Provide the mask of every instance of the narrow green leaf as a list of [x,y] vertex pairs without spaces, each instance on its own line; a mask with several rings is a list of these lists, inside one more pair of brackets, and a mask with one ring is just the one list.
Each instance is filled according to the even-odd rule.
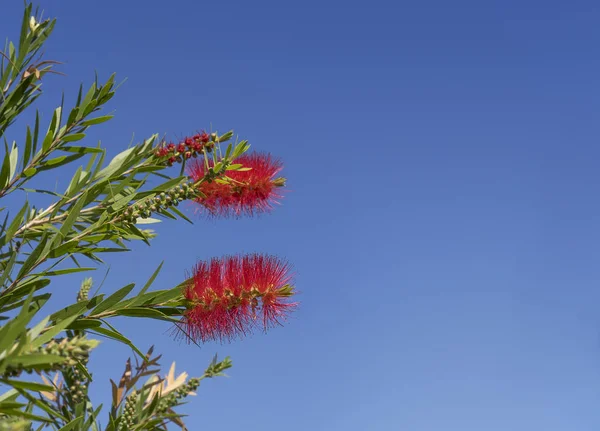
[[[145,354],[134,345],[130,340],[115,329],[112,325],[110,329],[102,327],[91,330],[89,331],[102,335],[120,342],[127,345],[135,351],[141,358],[145,357]],[[109,324],[105,322],[107,325]]]
[[10,379],[3,379],[2,383],[12,386],[13,388],[17,388],[21,389],[34,391],[38,392],[43,391],[52,392],[56,389],[54,387],[34,382],[32,382]]
[[96,83],[93,83],[86,94],[86,95],[80,105],[78,106],[79,110],[77,117],[77,121],[84,117],[86,109],[91,102],[95,94],[96,90]]
[[218,138],[218,142],[222,143],[228,141],[232,137],[234,133],[233,130],[231,130],[222,135]]
[[[102,153],[103,151],[102,149],[93,147],[77,146],[61,146],[60,150],[63,151],[77,153],[89,154],[90,153]],[[89,167],[88,169],[85,170],[89,170]]]
[[161,221],[161,220],[153,218],[137,218],[136,220],[136,224],[141,225],[147,224],[151,224],[160,223]]
[[186,221],[191,224],[193,224],[193,222],[178,209],[176,207],[172,206],[169,209],[180,217]]
[[87,195],[86,191],[79,199],[77,199],[73,206],[68,210],[68,215],[66,219],[63,223],[60,229],[60,232],[63,238],[67,236],[71,229],[74,223],[77,219],[81,210],[82,210]]
[[11,417],[19,417],[35,421],[43,422],[47,423],[51,423],[55,420],[41,416],[26,412],[21,410],[13,409],[7,409],[1,413]]
[[51,169],[64,165],[81,158],[85,154],[74,154],[69,156],[65,155],[50,159],[39,164],[38,171],[43,171]]
[[114,117],[113,115],[108,115],[99,117],[87,120],[81,123],[82,126],[90,126],[100,124],[105,122],[108,121]]
[[26,136],[24,154],[22,164],[22,168],[25,169],[30,158],[32,153],[33,144],[32,139],[32,134],[31,130],[29,126],[27,126],[26,132]]
[[38,337],[46,327],[49,321],[49,316],[47,316],[43,319],[31,329],[28,332],[30,339],[34,339]]
[[33,291],[26,300],[20,310],[18,315],[8,323],[1,327],[0,328],[0,352],[4,351],[15,343],[20,336],[24,334],[24,330],[31,320],[35,313],[35,310],[30,310],[29,304],[30,304],[33,297]]
[[149,318],[159,320],[163,320],[177,323],[179,320],[171,318],[158,310],[157,309],[141,307],[131,307],[129,308],[115,310],[115,314],[121,316],[135,317],[144,318]]
[[32,177],[33,176],[37,173],[37,169],[33,167],[32,167],[25,169],[23,172],[23,177],[28,178]]
[[60,125],[60,120],[62,111],[62,107],[57,107],[55,111],[46,135],[42,144],[42,152],[44,153],[48,152],[56,134],[57,129]]
[[14,235],[18,229],[24,221],[24,217],[30,207],[27,201],[23,206],[12,221],[7,230],[5,236],[4,240],[0,239],[0,247],[7,243],[11,241]]
[[39,137],[39,126],[40,124],[39,113],[36,109],[36,116],[34,125],[33,142],[32,154],[35,154],[37,150],[38,141]]
[[123,164],[133,152],[137,147],[132,147],[120,153],[113,158],[107,167],[106,167],[99,172],[96,177],[98,178],[109,177],[115,172],[119,170]]
[[155,280],[158,275],[160,272],[164,263],[164,261],[162,261],[155,270],[151,276],[138,294],[137,296],[143,295],[149,288]]
[[80,425],[84,419],[84,415],[81,415],[71,421],[64,426],[58,429],[58,431],[71,431],[79,428]]
[[[44,411],[51,417],[58,418],[64,422],[68,421],[60,412],[48,406],[48,404],[31,395],[30,393],[25,390],[19,389],[19,393],[24,397],[32,404]],[[41,427],[36,430],[41,431]],[[44,427],[44,423],[40,426]]]
[[55,276],[67,274],[72,273],[88,271],[93,271],[97,269],[98,268],[92,267],[78,267],[76,268],[71,268],[59,270],[51,271],[47,271],[42,274],[45,276]]
[[74,316],[77,317],[81,315],[89,305],[89,301],[82,301],[77,303],[70,305],[52,314],[49,318],[53,321],[60,322],[70,319]]
[[91,311],[90,316],[93,316],[101,313],[104,311],[113,311],[112,307],[118,303],[128,295],[132,290],[135,286],[135,284],[131,283],[118,290],[109,296],[94,309]]
[[18,160],[18,148],[15,141],[14,143],[13,141],[13,146],[11,150],[10,157],[10,167],[9,180],[12,180],[16,172]]
[[87,303],[79,303],[79,305],[83,305],[78,310],[75,306],[71,311],[72,315],[68,317],[61,320],[55,325],[51,327],[43,334],[35,339],[31,341],[31,346],[35,348],[40,346],[48,342],[57,335],[64,330],[76,320],[86,307]]
[[0,188],[4,188],[8,185],[10,180],[9,176],[10,172],[10,155],[6,141],[4,144],[5,150],[5,156],[3,160],[2,167],[0,171]]
[[68,329],[75,330],[83,330],[94,329],[102,326],[102,322],[100,320],[84,318],[79,318],[71,323],[68,327]]
[[84,139],[86,135],[83,133],[75,133],[73,134],[67,135],[62,138],[62,142],[66,143],[78,141]]
[[11,257],[10,258],[3,269],[2,273],[0,275],[0,288],[3,288],[6,281],[11,273],[15,263],[18,255],[18,253],[11,253]]
[[30,354],[18,356],[11,358],[7,359],[7,364],[15,366],[31,367],[38,366],[48,366],[48,367],[52,364],[60,364],[65,362],[65,358],[61,356],[53,354],[39,353],[30,353]]
[[22,277],[29,272],[29,271],[39,260],[43,260],[46,256],[44,254],[48,252],[45,250],[48,239],[48,234],[46,231],[43,235],[34,250],[30,254],[20,269],[17,278],[21,278]]
[[21,28],[19,42],[19,51],[23,50],[24,46],[25,40],[29,32],[29,25],[31,14],[31,10],[32,4],[28,4],[25,8],[23,18],[21,24]]
[[16,399],[18,396],[18,394],[16,390],[12,389],[0,395],[0,403],[3,403],[12,399]]

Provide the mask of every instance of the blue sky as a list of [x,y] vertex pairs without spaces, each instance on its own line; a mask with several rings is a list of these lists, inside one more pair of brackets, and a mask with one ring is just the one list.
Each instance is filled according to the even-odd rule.
[[[256,148],[283,157],[291,191],[274,214],[256,219],[163,224],[152,248],[137,245],[134,252],[110,261],[111,271],[103,288],[107,293],[132,281],[143,282],[163,259],[167,261],[155,288],[166,288],[178,283],[197,260],[229,253],[258,251],[277,254],[293,262],[302,306],[286,326],[227,345],[207,344],[200,349],[173,341],[163,324],[121,320],[120,328],[143,348],[155,344],[166,366],[176,359],[178,369],[199,375],[214,353],[234,357],[229,378],[207,382],[187,407],[189,429],[324,430],[454,430],[469,431],[592,430],[600,427],[600,298],[598,173],[600,122],[599,4],[592,1],[374,1],[366,3],[310,0],[294,3],[267,1],[105,1],[98,3],[66,0],[42,3],[47,14],[60,19],[46,56],[66,62],[61,68],[68,76],[48,79],[47,94],[39,106],[47,112],[59,103],[61,90],[73,98],[80,82],[90,83],[95,69],[104,78],[113,72],[127,80],[111,103],[117,118],[90,133],[90,145],[100,138],[112,154],[155,132],[175,137],[203,128],[234,130]],[[105,342],[92,359],[96,399],[107,401],[109,376],[117,379],[128,350]],[[2,8],[0,29],[16,38],[21,9],[18,1]],[[67,286],[53,285],[58,299],[74,297],[78,280]]]

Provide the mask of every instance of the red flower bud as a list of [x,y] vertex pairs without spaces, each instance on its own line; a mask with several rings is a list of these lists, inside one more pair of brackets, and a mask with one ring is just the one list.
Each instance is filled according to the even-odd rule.
[[288,264],[272,256],[254,254],[242,257],[238,256],[230,256],[222,258],[214,258],[209,262],[199,262],[196,266],[185,290],[184,295],[189,305],[181,323],[188,337],[194,341],[227,340],[249,333],[258,325],[266,330],[274,324],[279,324],[297,304],[288,301],[293,294],[293,287],[287,283],[291,280]]
[[210,137],[207,133],[203,131],[200,135],[199,138],[200,142],[207,143],[209,141]]

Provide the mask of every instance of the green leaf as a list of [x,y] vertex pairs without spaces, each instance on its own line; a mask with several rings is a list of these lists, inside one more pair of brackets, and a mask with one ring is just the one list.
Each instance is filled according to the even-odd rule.
[[106,328],[102,327],[91,330],[90,332],[95,332],[99,334],[115,340],[127,345],[135,351],[141,358],[145,357],[144,353],[143,353],[126,337],[119,332],[113,327],[111,325],[111,329]]
[[84,420],[84,416],[82,415],[83,416],[79,416],[68,423],[64,426],[57,430],[60,431],[71,431],[77,429],[83,420]]
[[93,271],[97,269],[98,268],[92,267],[78,267],[76,268],[71,268],[59,270],[51,271],[47,271],[42,274],[45,276],[55,276],[67,274],[72,273],[88,271]]
[[18,396],[18,394],[16,390],[12,389],[0,395],[0,403],[3,403],[12,399],[16,399]]
[[51,258],[56,258],[68,253],[72,251],[78,246],[79,242],[80,241],[73,240],[66,242],[57,247],[52,249],[49,254],[50,259]]
[[28,367],[33,367],[40,366],[44,367],[48,366],[48,367],[52,364],[60,364],[65,362],[65,358],[59,355],[42,353],[32,353],[7,359],[8,365]]
[[143,305],[154,304],[163,304],[169,301],[174,300],[178,298],[183,298],[183,289],[181,286],[177,286],[177,287],[154,292],[149,292],[157,294],[155,296],[144,301]]
[[2,167],[0,171],[0,188],[4,188],[8,185],[10,180],[9,176],[10,172],[10,156],[6,142],[5,141],[4,147],[5,145],[5,156],[3,160]]
[[[19,389],[19,393],[24,397],[32,404],[44,411],[50,416],[48,417],[54,417],[66,422],[67,420],[60,412],[53,409],[46,403],[36,398],[29,393],[25,390]],[[37,429],[40,430],[40,428]]]
[[162,261],[158,266],[146,283],[138,294],[137,296],[143,295],[149,288],[155,280],[161,270],[164,263],[164,261]]
[[51,169],[67,164],[80,158],[86,154],[74,154],[68,156],[66,155],[60,156],[43,162],[38,165],[38,171],[43,171]]
[[103,123],[107,121],[108,121],[114,117],[113,115],[108,115],[99,117],[87,120],[81,123],[82,126],[89,126]]
[[11,253],[11,256],[9,260],[6,264],[1,274],[0,275],[0,288],[3,288],[6,281],[11,273],[17,258],[18,254],[19,253]]
[[27,166],[27,162],[28,163],[32,153],[33,144],[32,139],[32,135],[31,130],[29,126],[27,126],[24,155],[23,158],[22,165],[23,169]]
[[85,154],[92,153],[102,153],[103,151],[102,149],[93,147],[77,146],[61,146],[60,150],[62,151],[76,153],[81,153]]
[[43,319],[37,324],[31,329],[30,329],[28,333],[30,338],[33,339],[37,338],[42,332],[46,327],[49,321],[49,316],[47,316]]
[[87,195],[86,191],[79,199],[77,199],[73,206],[68,210],[68,215],[66,219],[63,223],[60,229],[60,233],[64,239],[68,234],[69,234],[73,225],[77,219],[85,203]]
[[148,217],[150,218],[137,218],[135,223],[139,225],[150,224],[160,223],[161,221],[162,220]]
[[84,318],[79,318],[71,323],[68,327],[68,329],[75,330],[83,330],[94,329],[102,326],[102,322],[100,320]]
[[38,347],[48,342],[57,335],[64,330],[76,320],[84,310],[88,304],[85,301],[74,305],[80,305],[80,308],[74,307],[67,316],[59,321],[58,323],[51,327],[43,334],[35,339],[31,343],[32,347]]
[[[27,290],[25,289],[16,289],[2,298],[0,308],[2,312],[6,312],[10,310],[22,307],[26,300],[22,299],[24,295],[28,294],[30,292],[31,288]],[[45,303],[50,299],[51,295],[50,293],[46,293],[39,295],[35,295],[32,299],[30,307],[34,307],[38,310],[42,308]],[[42,286],[38,288],[36,287],[34,291],[37,291],[44,286],[39,285]],[[43,279],[44,281],[48,281],[48,279]],[[44,284],[47,285],[48,283]]]
[[0,239],[0,247],[7,243],[11,241],[15,233],[24,221],[24,217],[27,212],[29,208],[28,202],[25,203],[18,213],[12,221],[6,232],[4,240]]
[[163,320],[177,323],[179,320],[170,317],[156,309],[143,307],[132,307],[116,310],[115,313],[116,315],[123,316],[143,318],[150,318],[158,320]]
[[60,124],[60,120],[62,111],[62,107],[57,107],[55,111],[51,122],[43,142],[42,145],[42,152],[44,153],[48,152],[53,141],[57,130]]
[[7,409],[11,409],[15,408],[16,409],[20,409],[26,406],[26,404],[13,401],[6,401],[8,402],[4,402],[0,403],[0,414],[3,410]]
[[26,412],[21,410],[13,409],[7,409],[1,413],[11,417],[20,417],[31,420],[49,423],[51,423],[55,420],[44,417]]
[[168,209],[170,210],[186,221],[191,224],[193,224],[194,223],[179,210],[176,207],[172,206]]
[[23,264],[18,274],[17,278],[22,278],[32,268],[37,264],[39,260],[43,260],[46,256],[47,252],[46,248],[46,244],[48,240],[48,232],[45,232],[38,243],[34,250],[30,254],[26,260]]
[[34,391],[38,392],[43,391],[48,392],[52,392],[56,389],[54,387],[38,383],[18,380],[8,379],[3,379],[2,383],[9,385],[15,388]]
[[93,83],[83,100],[79,106],[79,112],[78,110],[77,120],[79,120],[84,117],[85,113],[86,110],[88,106],[92,101],[96,91],[96,83]]
[[233,135],[233,130],[231,130],[227,132],[219,137],[218,140],[220,143],[228,141]]
[[108,297],[94,309],[91,311],[90,316],[93,316],[101,313],[104,311],[113,311],[112,307],[126,297],[132,290],[135,286],[135,284],[131,283],[118,290]]
[[96,177],[98,179],[110,176],[119,169],[137,147],[132,147],[120,153],[113,158],[107,167],[106,167],[99,172]]
[[160,192],[165,191],[172,188],[173,187],[178,185],[182,182],[188,177],[184,176],[179,176],[168,181],[155,188],[152,192],[157,193],[155,192]]
[[18,148],[15,141],[14,143],[13,141],[13,146],[10,155],[10,171],[9,178],[11,181],[16,172],[17,165],[18,161]]
[[33,140],[33,144],[32,153],[36,153],[37,149],[39,134],[39,128],[40,122],[39,117],[39,113],[40,112],[36,111],[36,116],[34,126]]
[[84,139],[86,135],[83,133],[75,133],[63,137],[61,141],[65,143],[78,141]]
[[78,316],[82,314],[88,306],[90,301],[83,301],[70,305],[52,314],[50,317],[51,321],[61,322],[64,320],[69,319],[74,316],[78,317]]
[[28,178],[29,178],[36,174],[37,173],[37,169],[33,167],[32,167],[25,169],[23,172],[23,177]]

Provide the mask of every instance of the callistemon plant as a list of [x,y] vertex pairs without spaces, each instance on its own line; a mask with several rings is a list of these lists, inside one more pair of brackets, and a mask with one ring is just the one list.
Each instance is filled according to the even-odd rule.
[[[30,117],[34,125],[11,134],[17,138],[0,161],[0,198],[14,195],[0,204],[0,361],[0,431],[37,429],[113,431],[132,430],[165,430],[173,426],[186,429],[177,408],[198,388],[202,379],[218,376],[231,366],[229,358],[219,361],[215,356],[203,374],[189,379],[186,372],[175,378],[174,366],[165,378],[151,347],[145,354],[117,326],[113,318],[154,319],[173,325],[193,343],[229,341],[283,322],[296,305],[289,264],[281,258],[259,254],[227,256],[199,262],[182,282],[168,281],[168,287],[158,290],[150,289],[163,264],[158,267],[139,291],[133,283],[118,287],[110,276],[99,291],[89,277],[84,278],[78,292],[72,292],[72,303],[46,314],[55,285],[62,292],[68,291],[69,282],[56,282],[57,277],[96,269],[104,264],[102,258],[116,252],[129,252],[128,243],[141,240],[150,246],[158,232],[145,227],[166,220],[190,220],[178,207],[183,200],[210,217],[249,216],[270,212],[281,198],[285,179],[278,176],[283,163],[266,153],[248,153],[248,141],[234,141],[233,130],[222,134],[216,131],[196,133],[176,143],[159,142],[156,135],[128,148],[105,164],[106,150],[99,145],[86,146],[86,131],[113,118],[99,113],[116,92],[114,74],[104,84],[96,80],[86,91],[81,87],[70,110],[63,103],[54,110],[46,126],[37,111]],[[42,82],[59,62],[40,59],[40,53],[55,24],[55,20],[40,20],[30,3],[25,8],[18,44],[7,43],[7,51],[0,53],[0,138],[7,143],[6,132],[24,124],[20,119],[42,94]],[[127,360],[122,375],[111,381],[112,397],[106,421],[101,416],[101,406],[95,408],[88,391],[93,378],[87,362],[97,348],[110,348],[99,343],[98,335],[104,343],[121,343],[132,349],[134,360]],[[36,187],[58,176],[47,171],[72,167],[74,174],[64,190],[41,190]],[[44,194],[43,207],[36,203],[38,193]],[[24,202],[15,204],[20,193]]]
[[229,256],[221,258],[214,258],[208,262],[199,262],[196,266],[185,290],[185,297],[187,301],[187,310],[182,322],[189,337],[197,341],[232,339],[237,336],[246,334],[259,324],[265,330],[273,324],[280,323],[296,304],[289,301],[295,289],[289,284],[291,277],[287,263],[273,256],[252,254],[245,256]]

